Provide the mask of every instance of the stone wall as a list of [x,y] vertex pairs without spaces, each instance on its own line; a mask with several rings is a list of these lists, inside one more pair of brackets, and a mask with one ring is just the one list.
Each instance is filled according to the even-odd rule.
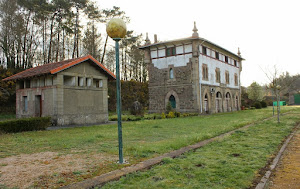
[[[149,112],[160,112],[158,113],[164,112],[168,102],[169,97],[172,95],[175,97],[176,103],[176,111],[185,112],[193,112],[198,111],[194,108],[194,104],[196,100],[193,91],[193,85],[191,79],[191,63],[188,63],[187,66],[175,67],[173,65],[169,65],[169,67],[165,69],[159,69],[155,67],[152,63],[148,66],[149,72]],[[174,72],[174,78],[172,79],[169,78],[169,70],[172,68]]]

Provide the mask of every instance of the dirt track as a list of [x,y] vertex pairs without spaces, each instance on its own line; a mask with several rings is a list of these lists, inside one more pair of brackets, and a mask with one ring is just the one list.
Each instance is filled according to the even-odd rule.
[[294,136],[290,142],[281,159],[278,165],[272,175],[270,179],[269,186],[270,189],[300,189],[300,129]]

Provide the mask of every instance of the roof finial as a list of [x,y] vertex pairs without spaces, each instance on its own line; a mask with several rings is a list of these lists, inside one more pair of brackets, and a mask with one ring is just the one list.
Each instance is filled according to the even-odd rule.
[[197,31],[198,31],[197,27],[196,26],[196,22],[194,22],[194,26],[193,30],[194,34],[193,32],[192,37],[197,38],[199,37],[199,35]]
[[238,52],[237,54],[240,58],[241,56],[240,48],[238,46]]
[[148,33],[146,33],[145,45],[150,45],[151,43],[150,39],[149,41]]

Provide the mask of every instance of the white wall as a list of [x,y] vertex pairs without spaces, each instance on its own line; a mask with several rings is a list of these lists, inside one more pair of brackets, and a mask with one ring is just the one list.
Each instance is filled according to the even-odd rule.
[[[178,46],[176,46],[176,54],[183,54],[181,55],[172,56],[168,57],[164,57],[167,55],[165,55],[166,47],[162,46],[157,48],[152,47],[150,50],[151,52],[151,56],[152,62],[156,68],[161,69],[168,68],[169,65],[174,65],[174,67],[185,66],[186,66],[192,56],[192,44],[186,44],[183,46],[184,45]],[[174,47],[169,45],[168,45],[167,47]]]
[[[199,57],[199,63],[200,83],[205,84],[220,86],[220,83],[217,83],[215,77],[216,79],[215,72],[216,68],[218,68],[220,69],[220,73],[221,83],[226,85],[225,74],[226,69],[229,73],[229,84],[227,84],[227,87],[231,88],[235,88],[238,89],[239,87],[239,83],[237,87],[236,85],[235,87],[234,76],[236,73],[239,79],[239,68],[225,63],[210,57],[200,54]],[[202,80],[202,64],[206,64],[208,68],[208,81],[204,80]]]

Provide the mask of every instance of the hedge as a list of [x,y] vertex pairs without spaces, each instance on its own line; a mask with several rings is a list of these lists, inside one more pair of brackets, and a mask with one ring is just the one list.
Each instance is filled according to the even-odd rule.
[[26,118],[11,120],[1,121],[0,124],[0,131],[7,133],[14,133],[26,131],[43,130],[44,130],[51,125],[51,118],[49,117],[39,117],[35,118]]

